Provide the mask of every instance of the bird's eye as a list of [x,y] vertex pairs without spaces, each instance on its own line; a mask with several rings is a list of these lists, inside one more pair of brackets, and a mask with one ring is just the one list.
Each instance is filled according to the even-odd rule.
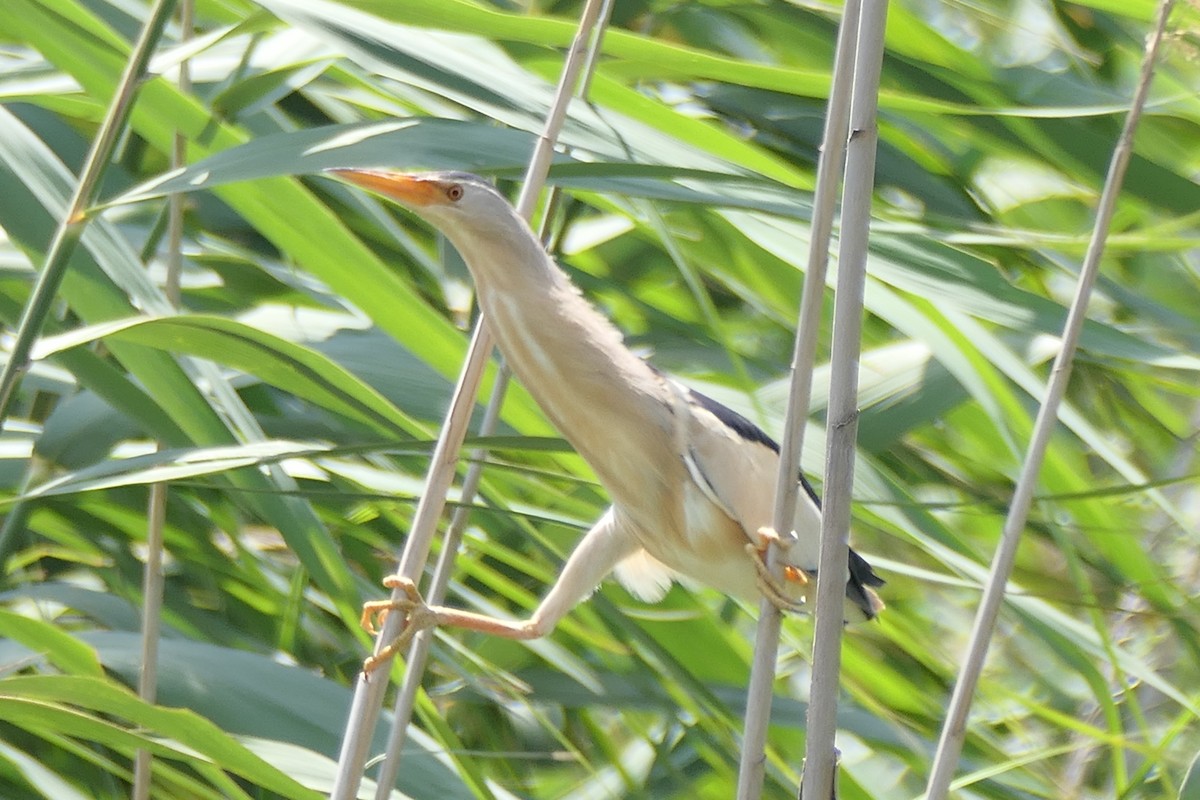
[[446,189],[446,195],[449,200],[455,202],[461,199],[464,193],[463,188],[457,184],[453,184]]

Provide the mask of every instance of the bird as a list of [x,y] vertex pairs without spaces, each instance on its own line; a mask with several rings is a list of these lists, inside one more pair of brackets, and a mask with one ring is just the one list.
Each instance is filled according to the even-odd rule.
[[[505,197],[490,182],[470,173],[451,171],[413,173],[384,169],[330,169],[336,177],[392,200],[438,229],[462,255],[474,282],[481,313],[507,363],[557,429],[593,470],[612,504],[580,541],[546,595],[527,620],[509,620],[449,607],[427,605],[412,580],[394,574],[383,581],[400,599],[365,603],[362,623],[371,632],[386,613],[400,611],[407,615],[402,634],[365,662],[369,672],[391,657],[421,629],[445,626],[463,627],[513,639],[534,639],[545,635],[611,573],[636,597],[647,602],[659,601],[677,578],[696,581],[738,598],[766,597],[784,612],[811,608],[819,550],[821,510],[818,495],[802,474],[792,537],[782,538],[771,528],[779,453],[779,444],[749,419],[658,370],[627,347],[617,327],[588,301]],[[854,549],[849,550],[844,622],[871,620],[885,607],[874,589],[885,583]],[[765,566],[767,548],[778,546],[784,577],[776,579]]]

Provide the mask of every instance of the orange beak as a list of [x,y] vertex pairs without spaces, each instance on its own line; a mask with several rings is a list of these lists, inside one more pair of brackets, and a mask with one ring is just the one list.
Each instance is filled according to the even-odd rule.
[[430,205],[444,197],[438,182],[409,174],[379,169],[332,169],[328,172],[361,187],[378,193],[411,207],[420,207]]

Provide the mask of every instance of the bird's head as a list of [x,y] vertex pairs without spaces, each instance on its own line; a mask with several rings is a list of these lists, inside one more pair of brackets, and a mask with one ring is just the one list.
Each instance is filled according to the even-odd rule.
[[465,172],[406,173],[381,169],[335,169],[328,172],[342,179],[396,201],[439,229],[453,244],[463,257],[479,285],[486,282],[494,287],[530,278],[541,281],[557,279],[556,271],[538,238],[503,195],[484,179]]
[[356,185],[376,192],[401,204],[448,234],[463,230],[493,231],[511,226],[515,215],[510,204],[490,183],[473,174],[455,171],[447,172],[407,173],[381,169],[333,169],[328,172]]

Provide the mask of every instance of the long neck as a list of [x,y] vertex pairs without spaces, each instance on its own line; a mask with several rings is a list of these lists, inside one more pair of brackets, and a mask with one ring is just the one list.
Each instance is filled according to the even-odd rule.
[[625,346],[617,329],[582,297],[564,272],[548,257],[539,242],[522,224],[516,231],[523,234],[455,242],[474,277],[483,314],[509,365],[563,435],[594,469],[601,481],[616,495],[619,486],[645,491],[647,481],[656,482],[660,477],[643,475],[627,456],[646,447],[670,447],[673,421],[667,411],[672,398],[660,377]]

